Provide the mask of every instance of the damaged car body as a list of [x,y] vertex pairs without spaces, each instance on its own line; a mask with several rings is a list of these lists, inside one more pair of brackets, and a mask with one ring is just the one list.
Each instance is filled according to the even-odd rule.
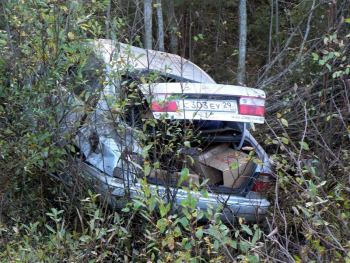
[[[211,77],[196,65],[179,56],[162,52],[143,49],[107,40],[97,40],[92,43],[93,55],[85,73],[86,82],[75,92],[65,98],[70,107],[61,117],[62,128],[66,132],[75,132],[74,142],[81,155],[80,162],[84,175],[93,179],[96,189],[107,198],[111,204],[117,205],[124,196],[134,197],[141,194],[140,179],[145,178],[152,189],[172,200],[178,205],[187,198],[188,192],[178,185],[182,167],[186,167],[189,172],[187,179],[200,184],[204,181],[209,193],[205,196],[198,192],[191,193],[197,198],[197,207],[201,209],[223,207],[223,219],[230,222],[241,216],[249,221],[256,221],[264,217],[270,204],[263,193],[271,184],[271,168],[267,154],[250,133],[249,128],[251,123],[264,123],[265,93],[261,90],[238,86],[217,84]],[[195,134],[196,142],[189,141],[182,149],[176,149],[181,162],[164,160],[159,160],[159,167],[153,167],[145,173],[143,167],[146,157],[158,162],[157,154],[147,153],[151,148],[141,142],[144,135],[141,128],[145,120],[159,120],[162,124],[175,122],[182,127],[191,127]],[[136,103],[124,94],[131,90],[137,94],[141,101]],[[103,72],[103,81],[96,80],[94,74],[96,68]],[[131,106],[121,108],[120,97],[127,100]],[[150,133],[163,135],[154,124],[150,129]],[[157,147],[155,140],[151,146]],[[180,134],[183,128],[178,128]]]

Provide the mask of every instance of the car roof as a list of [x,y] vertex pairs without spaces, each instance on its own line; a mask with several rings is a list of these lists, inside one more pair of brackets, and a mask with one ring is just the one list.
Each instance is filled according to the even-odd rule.
[[183,57],[177,55],[159,51],[145,49],[118,42],[106,39],[93,40],[93,45],[97,54],[102,57],[105,63],[117,68],[122,63],[136,71],[155,71],[178,80],[201,83],[216,83],[206,72],[196,65]]

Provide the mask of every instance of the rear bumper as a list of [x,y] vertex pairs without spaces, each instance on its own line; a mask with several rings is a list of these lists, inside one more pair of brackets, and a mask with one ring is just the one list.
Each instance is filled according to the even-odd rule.
[[[202,210],[205,210],[209,208],[214,209],[220,207],[225,207],[223,211],[222,219],[227,222],[234,222],[236,218],[240,217],[244,218],[248,221],[254,222],[264,218],[270,205],[270,204],[266,199],[257,197],[246,197],[222,194],[209,193],[208,197],[204,197],[199,193],[192,192],[192,195],[197,198],[197,207]],[[127,186],[125,182],[121,179],[111,177],[101,172],[92,166],[86,163],[82,163],[82,167],[85,176],[94,181],[94,185],[100,194],[104,195],[108,202],[117,207],[120,205],[115,197],[124,197],[127,191],[132,199],[133,198],[138,195],[142,195],[141,187],[138,183]],[[181,189],[176,189],[176,202],[179,206],[182,201],[186,199],[189,193]],[[151,185],[151,191],[156,191],[160,195],[165,194],[166,189],[162,186]]]

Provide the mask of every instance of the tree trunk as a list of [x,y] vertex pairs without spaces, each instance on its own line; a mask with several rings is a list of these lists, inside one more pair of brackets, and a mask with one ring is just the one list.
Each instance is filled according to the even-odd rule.
[[239,7],[240,26],[239,43],[239,56],[238,67],[237,80],[238,84],[245,84],[246,66],[245,68],[246,54],[247,30],[247,15],[246,4],[246,0],[240,0]]
[[272,41],[273,25],[274,8],[274,0],[271,0],[270,7],[270,20],[269,31],[269,35],[268,52],[268,63],[272,62],[271,61],[272,47]]
[[168,0],[168,19],[170,30],[170,49],[172,53],[177,53],[178,49],[178,45],[177,30],[178,30],[176,20],[174,6],[174,0]]
[[152,0],[144,0],[144,26],[145,30],[144,39],[144,47],[147,49],[152,49]]
[[157,0],[157,6],[156,10],[157,14],[158,32],[158,37],[157,41],[158,45],[158,50],[163,51],[164,51],[164,33],[163,18],[162,7],[161,0]]
[[106,13],[106,19],[105,24],[106,28],[106,32],[105,34],[107,39],[110,39],[111,37],[110,30],[111,32],[111,0],[109,0],[108,3]]
[[[276,44],[276,51],[277,57],[280,53],[280,49],[279,32],[279,4],[278,0],[276,0],[275,3],[275,26]],[[282,67],[280,58],[278,61],[279,66]]]

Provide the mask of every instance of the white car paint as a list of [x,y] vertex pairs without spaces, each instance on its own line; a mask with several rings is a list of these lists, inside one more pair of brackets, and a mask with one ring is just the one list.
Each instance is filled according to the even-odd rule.
[[[85,157],[85,161],[82,165],[84,174],[95,181],[97,189],[114,201],[116,197],[121,197],[125,195],[125,187],[129,187],[130,198],[141,193],[139,185],[132,171],[125,175],[124,180],[113,177],[116,169],[122,168],[123,162],[121,158],[123,147],[119,142],[120,138],[115,133],[115,127],[106,116],[110,107],[105,98],[111,99],[110,104],[118,95],[118,86],[120,86],[120,80],[114,78],[112,73],[122,67],[129,66],[133,72],[140,72],[155,71],[181,79],[182,83],[173,83],[154,85],[155,91],[175,92],[182,87],[188,87],[187,91],[193,94],[199,94],[203,91],[213,94],[231,95],[236,94],[253,95],[264,99],[266,95],[263,91],[236,86],[214,84],[214,80],[206,73],[193,63],[176,55],[155,51],[147,50],[107,40],[97,40],[93,44],[96,53],[103,58],[106,65],[107,83],[102,91],[95,110],[87,119],[76,135],[76,143]],[[225,201],[226,205],[223,216],[230,221],[237,217],[243,217],[249,220],[257,220],[265,215],[270,204],[266,199],[249,193],[246,197],[229,194],[210,193],[209,198],[193,192],[192,194],[198,198],[198,205],[199,209],[215,208]],[[247,129],[244,131],[245,137],[255,149],[262,163],[257,166],[255,172],[270,172],[269,158]],[[133,136],[127,132],[130,128],[117,119],[113,122],[123,126],[126,132],[124,146],[128,145],[131,151],[138,153],[142,150]],[[98,134],[99,138],[98,150],[94,153],[88,140],[92,133]],[[182,190],[170,188],[176,192],[176,203],[180,203],[188,194]],[[163,186],[153,185],[152,190],[161,192],[166,190]],[[186,81],[193,82],[202,82],[197,84],[186,84]],[[260,123],[262,121],[257,119],[256,122]],[[232,117],[231,121],[237,120]]]

